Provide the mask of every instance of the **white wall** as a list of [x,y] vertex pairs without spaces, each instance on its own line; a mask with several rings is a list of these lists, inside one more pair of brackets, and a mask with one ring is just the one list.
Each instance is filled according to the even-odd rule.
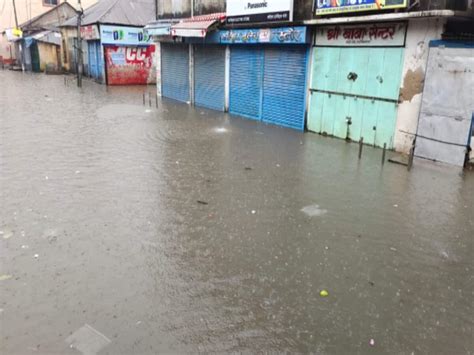
[[412,143],[413,135],[416,131],[421,104],[421,100],[426,69],[430,40],[440,39],[445,20],[441,19],[425,19],[414,19],[409,21],[407,34],[400,92],[400,103],[398,109],[396,128],[394,140],[394,146],[396,151],[408,153]]

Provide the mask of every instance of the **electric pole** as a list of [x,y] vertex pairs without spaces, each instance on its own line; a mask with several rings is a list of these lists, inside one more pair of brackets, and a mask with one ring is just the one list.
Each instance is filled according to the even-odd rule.
[[[25,70],[23,58],[23,52],[22,43],[22,39],[20,38],[19,44],[20,60],[22,71],[24,72]],[[16,7],[15,0],[12,0],[14,12],[15,22],[15,29],[19,31],[18,22]]]
[[77,85],[80,89],[82,86],[82,82],[83,60],[82,46],[81,29],[81,20],[83,15],[83,11],[81,3],[81,0],[78,0],[78,5],[79,9],[77,19],[77,59],[78,57],[77,66]]

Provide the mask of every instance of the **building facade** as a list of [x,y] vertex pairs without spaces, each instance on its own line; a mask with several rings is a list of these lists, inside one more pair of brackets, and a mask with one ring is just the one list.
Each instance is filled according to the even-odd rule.
[[[473,4],[466,0],[438,2],[399,0],[388,3],[370,0],[362,2],[351,1],[343,2],[300,0],[294,2],[278,0],[262,2],[233,0],[185,1],[156,0],[156,21],[147,25],[146,29],[157,43],[157,91],[162,96],[188,103],[228,112],[244,117],[278,125],[364,143],[408,153],[413,145],[417,132],[431,42],[443,39],[468,42],[474,40]],[[474,112],[474,103],[468,99],[466,103]],[[462,119],[472,120],[470,115]]]
[[[0,62],[7,64],[11,64],[16,61],[15,44],[8,40],[6,33],[6,31],[15,27],[15,15],[12,1],[5,1],[2,5],[2,11],[0,11]],[[30,0],[26,2],[16,1],[16,9],[17,19],[19,24],[26,23],[46,12],[58,5],[65,2],[64,0]],[[93,4],[97,0],[82,0],[82,6],[87,7]],[[75,6],[77,2],[70,2],[71,6]]]
[[[154,5],[153,0],[141,1],[131,0],[100,0],[96,4],[85,10],[81,22],[81,37],[83,41],[82,49],[83,63],[83,72],[98,82],[110,85],[139,85],[152,84],[156,83],[155,45],[143,31],[143,26],[154,17]],[[77,65],[77,50],[71,50],[77,41],[77,31],[73,29],[77,22],[77,17],[64,24],[63,31],[68,37],[63,42],[64,47],[63,55],[72,58],[72,63],[65,68],[74,72]]]

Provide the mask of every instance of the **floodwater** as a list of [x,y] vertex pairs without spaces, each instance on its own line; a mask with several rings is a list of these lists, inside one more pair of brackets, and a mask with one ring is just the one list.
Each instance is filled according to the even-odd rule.
[[142,92],[153,87],[107,88],[86,80],[81,91],[71,82],[67,87],[62,76],[34,75],[0,71],[0,312],[1,328],[0,353],[5,354],[141,354],[197,352],[253,352],[278,351],[326,354],[473,354],[473,301],[474,173],[418,160],[410,173],[403,166],[387,163],[381,167],[381,150],[365,146],[359,162],[357,144],[272,126],[166,100],[143,106]]

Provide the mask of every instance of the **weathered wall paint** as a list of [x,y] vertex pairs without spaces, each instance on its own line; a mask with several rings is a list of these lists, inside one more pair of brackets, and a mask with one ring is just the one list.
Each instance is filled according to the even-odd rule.
[[61,31],[62,40],[61,45],[61,61],[63,69],[69,72],[75,72],[75,49],[73,45],[74,38],[77,38],[77,29],[73,27],[63,27],[60,29]]
[[41,42],[37,42],[38,47],[40,62],[40,70],[44,72],[47,68],[47,71],[57,71],[59,70],[58,52],[59,46],[51,44]]
[[107,81],[108,85],[138,85],[153,84],[156,82],[155,61],[154,55],[155,51],[155,46],[151,45],[146,47],[124,46],[105,46],[105,54],[107,69]]
[[183,18],[191,16],[191,0],[156,0],[157,19]]
[[194,11],[193,16],[208,14],[213,13],[225,12],[226,10],[226,6],[225,1],[219,0],[194,0]]
[[395,150],[405,153],[409,152],[413,139],[413,135],[416,131],[418,122],[418,118],[421,105],[421,99],[428,55],[429,45],[430,40],[440,39],[445,20],[441,19],[414,19],[409,21],[405,48],[404,63],[402,73],[400,93],[400,102],[398,109],[394,143]]

